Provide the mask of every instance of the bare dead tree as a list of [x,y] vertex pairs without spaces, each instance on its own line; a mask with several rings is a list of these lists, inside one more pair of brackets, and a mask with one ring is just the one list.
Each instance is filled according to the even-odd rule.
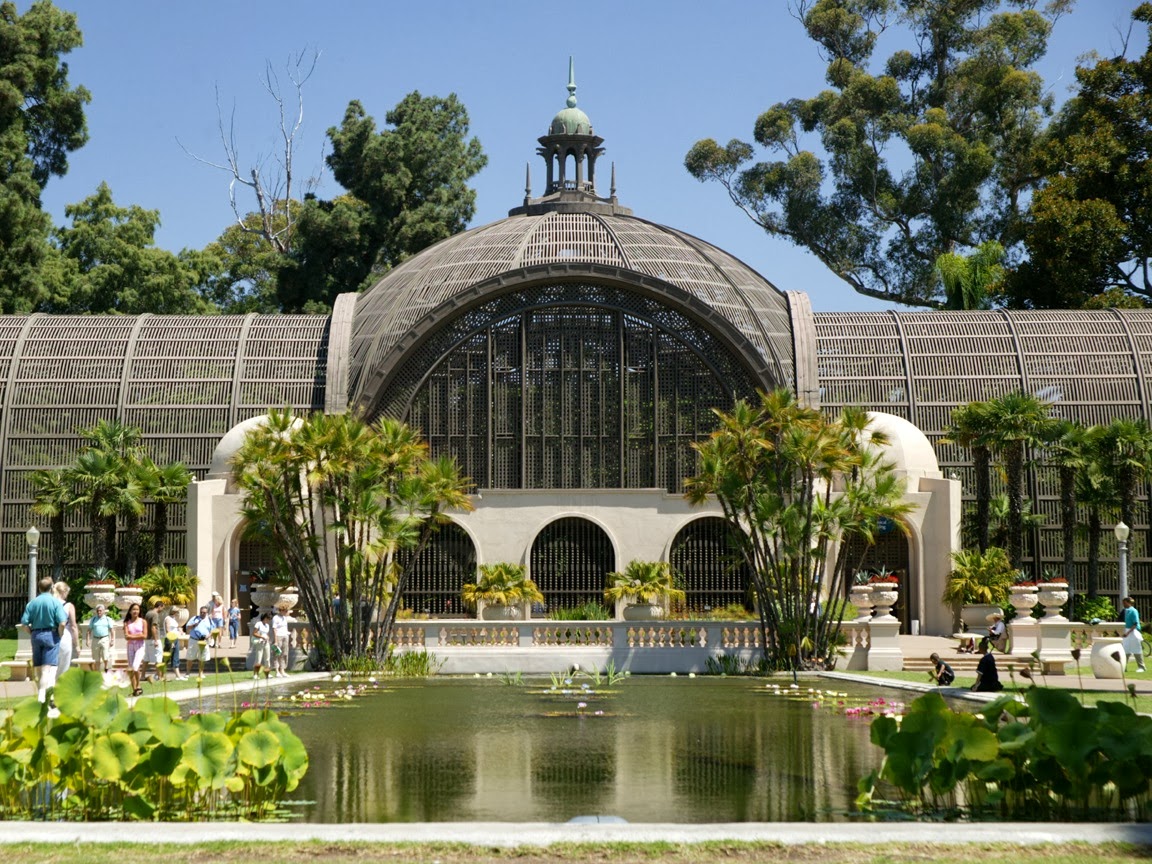
[[[267,61],[261,84],[276,106],[279,120],[279,148],[272,158],[259,154],[251,167],[244,167],[236,137],[236,108],[232,107],[226,124],[218,86],[216,92],[218,130],[224,155],[222,162],[206,159],[190,151],[176,139],[186,154],[201,163],[229,174],[229,202],[241,231],[260,236],[281,254],[290,250],[297,215],[298,201],[294,196],[296,182],[294,157],[297,139],[304,122],[304,87],[314,72],[321,54],[314,49],[301,52],[289,58],[285,65],[285,74],[291,85],[291,95],[287,98],[279,78],[271,63]],[[255,224],[241,208],[238,192],[248,189],[256,200]],[[315,189],[323,176],[323,146],[318,170],[302,183],[305,194]]]

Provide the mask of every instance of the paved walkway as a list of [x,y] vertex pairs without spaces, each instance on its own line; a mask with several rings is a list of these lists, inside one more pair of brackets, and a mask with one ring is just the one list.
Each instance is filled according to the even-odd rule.
[[314,840],[335,843],[455,843],[491,847],[544,847],[561,843],[696,843],[726,841],[826,846],[833,843],[877,845],[886,843],[1031,845],[1076,842],[1096,844],[1122,842],[1145,846],[1152,845],[1152,825],[1104,823],[722,823],[700,824],[656,823],[619,824],[483,823],[295,824],[225,823],[152,823],[143,831],[140,823],[86,823],[0,822],[0,844],[35,842],[66,843],[154,843],[161,837],[165,843],[201,844],[208,830],[213,840],[258,843],[277,841],[305,842]]

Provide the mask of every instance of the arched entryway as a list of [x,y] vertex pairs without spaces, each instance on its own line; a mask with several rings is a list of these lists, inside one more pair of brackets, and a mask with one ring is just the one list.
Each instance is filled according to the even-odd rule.
[[[911,622],[919,605],[919,588],[911,568],[913,537],[902,530],[900,525],[891,520],[883,520],[873,545],[867,546],[859,539],[852,540],[845,551],[854,573],[863,571],[872,575],[883,570],[895,574],[899,583],[899,602],[892,612],[901,620],[901,633],[911,633]],[[851,576],[847,581],[850,587],[852,581]]]
[[565,517],[548,524],[537,536],[533,543],[530,558],[530,574],[544,595],[546,609],[567,608],[590,602],[602,603],[607,574],[615,569],[615,551],[611,540],[604,530],[591,521],[578,517]]
[[401,607],[419,614],[426,614],[436,617],[459,614],[462,610],[460,596],[463,583],[476,581],[476,550],[473,541],[464,529],[454,523],[448,523],[439,528],[417,558],[410,573],[406,591],[401,599]]
[[751,577],[743,557],[734,545],[730,526],[724,519],[717,517],[704,517],[688,523],[677,532],[670,547],[669,560],[673,571],[682,582],[681,586],[686,592],[686,606],[689,613],[706,613],[732,606],[740,606],[746,609],[752,608],[749,592]]

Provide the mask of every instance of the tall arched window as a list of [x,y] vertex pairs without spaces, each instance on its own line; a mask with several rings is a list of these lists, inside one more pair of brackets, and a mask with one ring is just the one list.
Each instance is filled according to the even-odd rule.
[[693,521],[682,527],[673,540],[670,551],[670,562],[674,572],[684,581],[682,585],[687,595],[686,605],[690,612],[703,613],[733,605],[751,608],[749,589],[751,580],[747,565],[732,542],[732,529],[724,519],[717,517],[704,517]]
[[549,524],[538,534],[532,545],[530,561],[530,574],[544,595],[548,609],[577,606],[587,602],[602,602],[607,574],[615,569],[615,553],[610,539],[602,529],[591,521],[576,517],[565,517]]

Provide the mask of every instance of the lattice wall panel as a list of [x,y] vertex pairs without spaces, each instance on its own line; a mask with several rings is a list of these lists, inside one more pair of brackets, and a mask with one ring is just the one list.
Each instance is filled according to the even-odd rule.
[[[402,600],[403,608],[418,614],[427,614],[433,617],[462,614],[461,591],[464,584],[477,580],[476,548],[467,533],[455,523],[447,523],[435,533],[416,561],[410,575],[407,589]],[[406,559],[401,563],[407,565]]]
[[731,541],[731,528],[724,519],[713,517],[706,517],[690,522],[677,533],[671,545],[669,559],[673,570],[686,593],[685,605],[691,613],[705,613],[731,606],[741,606],[751,610],[750,599],[751,576],[747,565],[738,549]]
[[[822,406],[831,413],[853,404],[906,417],[923,431],[934,444],[943,474],[960,478],[968,501],[975,479],[965,450],[939,442],[955,407],[1022,389],[1050,402],[1053,415],[1088,424],[1104,424],[1121,417],[1151,419],[1148,384],[1152,373],[1152,310],[1111,310],[1105,311],[875,313],[823,313],[815,315]],[[1033,470],[1028,477],[1028,490],[1042,521],[1026,538],[1026,551],[1031,569],[1060,568],[1062,557],[1057,481],[1049,473]],[[1147,492],[1143,490],[1139,521],[1133,532],[1132,590],[1143,594],[1152,591],[1152,555],[1148,543]],[[1117,551],[1109,534],[1101,544],[1101,590],[1115,591]],[[1086,588],[1086,541],[1078,537],[1076,590]],[[993,474],[993,495],[1004,492],[1002,478]]]
[[[274,407],[290,406],[303,411],[323,409],[328,328],[328,316],[81,316],[0,317],[0,368],[4,373],[0,425],[3,450],[0,482],[0,598],[9,584],[20,597],[26,592],[26,549],[22,535],[31,521],[43,522],[29,512],[33,494],[28,476],[34,469],[64,467],[82,447],[77,429],[93,426],[100,419],[118,419],[142,429],[145,445],[157,462],[183,461],[199,478],[205,474],[219,438],[236,423]],[[185,561],[184,506],[170,507],[167,560]],[[67,520],[74,567],[92,558],[88,527],[79,516]],[[51,540],[44,530],[42,561],[51,561]]]
[[736,396],[754,396],[753,378],[720,340],[670,309],[626,291],[598,286],[570,284],[507,294],[448,321],[406,363],[384,395],[385,413],[405,417],[423,432],[434,453],[454,455],[466,473],[480,488],[664,488],[675,492],[697,467],[691,443],[705,438],[717,425],[712,408],[730,409]]

